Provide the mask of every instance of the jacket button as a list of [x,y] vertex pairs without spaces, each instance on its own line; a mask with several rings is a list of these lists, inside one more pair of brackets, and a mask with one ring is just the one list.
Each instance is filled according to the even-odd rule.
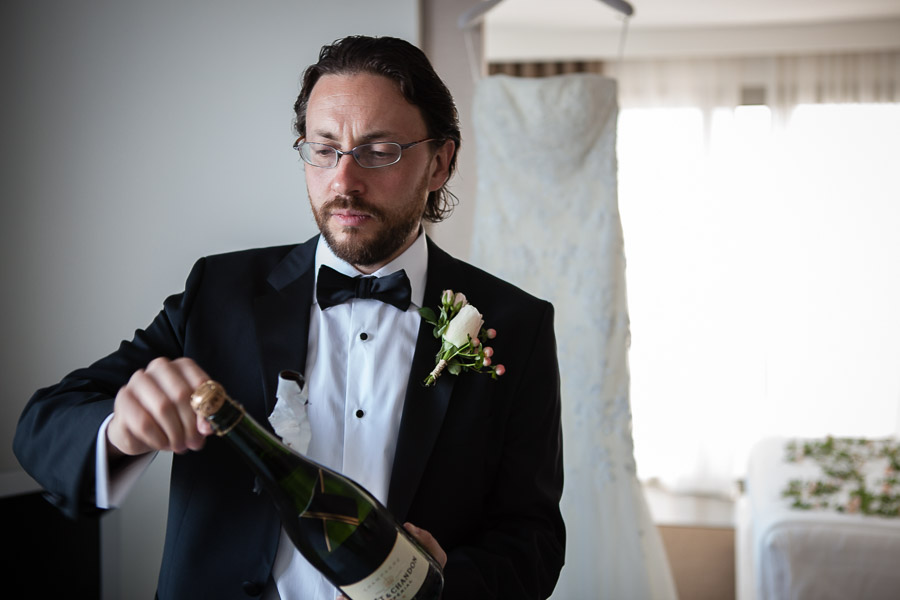
[[242,585],[243,590],[247,595],[252,597],[256,597],[261,595],[263,591],[263,585],[257,582],[249,581],[244,581]]

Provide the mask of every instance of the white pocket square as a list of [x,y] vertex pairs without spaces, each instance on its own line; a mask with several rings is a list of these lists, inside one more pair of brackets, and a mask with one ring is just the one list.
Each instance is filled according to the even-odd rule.
[[311,439],[311,430],[308,415],[308,393],[303,376],[296,371],[284,370],[279,373],[276,395],[276,404],[268,418],[269,422],[285,444],[295,451],[302,454],[306,453]]

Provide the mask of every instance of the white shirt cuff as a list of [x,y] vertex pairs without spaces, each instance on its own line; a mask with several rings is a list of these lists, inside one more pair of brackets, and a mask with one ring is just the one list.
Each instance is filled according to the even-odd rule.
[[97,436],[95,468],[95,494],[97,507],[103,509],[110,509],[120,506],[137,481],[156,456],[156,451],[132,458],[116,472],[114,478],[110,479],[106,440],[107,428],[113,415],[111,413],[101,425]]

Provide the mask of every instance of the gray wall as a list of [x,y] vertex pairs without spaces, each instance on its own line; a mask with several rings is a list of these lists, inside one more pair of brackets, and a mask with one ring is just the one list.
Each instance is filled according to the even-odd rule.
[[[321,45],[348,34],[394,35],[419,42],[419,2],[414,0],[315,2],[306,1],[176,0],[131,1],[6,0],[0,4],[0,67],[2,74],[2,206],[0,212],[0,273],[3,320],[0,363],[0,496],[27,490],[34,485],[22,475],[10,447],[19,413],[34,390],[107,353],[154,317],[166,295],[180,291],[192,262],[201,255],[247,247],[295,242],[313,235],[301,165],[292,150],[291,113],[302,67],[314,60]],[[153,597],[163,535],[169,457],[160,456],[123,507],[103,518],[105,598]]]

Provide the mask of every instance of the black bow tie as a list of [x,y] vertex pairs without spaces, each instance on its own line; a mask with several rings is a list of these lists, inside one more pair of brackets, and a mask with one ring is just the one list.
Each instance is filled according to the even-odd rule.
[[369,299],[376,299],[392,305],[405,312],[409,307],[411,302],[411,286],[405,271],[401,270],[385,277],[363,276],[349,277],[323,264],[319,270],[316,288],[316,298],[322,310],[354,298]]

